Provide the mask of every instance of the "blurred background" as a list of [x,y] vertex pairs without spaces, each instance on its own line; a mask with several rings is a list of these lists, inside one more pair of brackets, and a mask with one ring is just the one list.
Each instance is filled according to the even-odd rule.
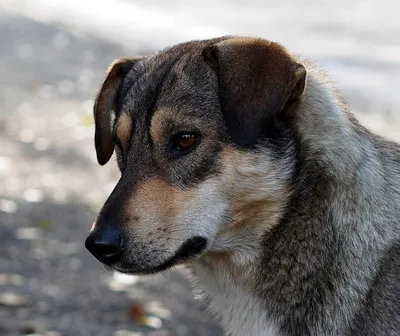
[[345,99],[362,123],[381,135],[396,141],[400,140],[400,39],[399,0],[378,0],[345,1],[299,0],[268,1],[264,0],[205,0],[201,1],[165,0],[0,0],[0,289],[0,335],[83,335],[112,336],[221,335],[220,331],[194,299],[183,269],[145,278],[129,277],[106,272],[84,248],[84,240],[98,211],[119,177],[115,163],[100,168],[95,159],[92,112],[93,98],[109,64],[118,56],[149,53],[172,44],[195,38],[205,38],[228,34],[256,35],[280,42],[293,52],[320,63],[337,83]]

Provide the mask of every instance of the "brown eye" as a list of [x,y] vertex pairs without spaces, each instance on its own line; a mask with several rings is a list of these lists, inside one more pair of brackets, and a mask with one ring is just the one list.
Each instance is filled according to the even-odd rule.
[[187,149],[195,145],[196,141],[196,138],[194,134],[188,133],[180,133],[182,134],[178,134],[176,140],[176,149],[178,150],[182,150]]
[[196,146],[198,142],[198,135],[194,133],[184,132],[183,132],[176,134],[173,138],[172,144],[172,148],[174,152],[185,153]]

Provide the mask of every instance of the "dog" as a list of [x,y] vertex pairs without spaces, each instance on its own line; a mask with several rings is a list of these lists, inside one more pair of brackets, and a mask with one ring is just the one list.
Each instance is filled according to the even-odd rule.
[[400,146],[375,135],[363,127],[348,110],[330,79],[315,65],[292,54],[278,43],[252,37],[227,36],[218,38],[181,43],[147,57],[120,58],[112,64],[95,100],[94,108],[96,153],[100,165],[107,164],[115,150],[121,177],[99,214],[85,243],[88,250],[107,267],[128,274],[151,274],[179,265],[187,265],[203,292],[206,306],[218,319],[226,335],[238,336],[373,335],[400,335]]

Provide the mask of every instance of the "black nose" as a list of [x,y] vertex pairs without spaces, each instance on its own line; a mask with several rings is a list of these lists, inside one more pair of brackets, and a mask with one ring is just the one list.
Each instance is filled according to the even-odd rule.
[[100,261],[107,264],[110,264],[118,260],[122,252],[122,240],[119,233],[116,231],[93,231],[87,238],[85,242],[86,248]]

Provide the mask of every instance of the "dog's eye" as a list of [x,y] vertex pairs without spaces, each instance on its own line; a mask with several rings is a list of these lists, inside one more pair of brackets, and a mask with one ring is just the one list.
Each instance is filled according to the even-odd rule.
[[183,154],[194,148],[198,143],[199,137],[197,134],[188,132],[182,132],[175,135],[172,140],[172,150],[177,154]]
[[181,133],[176,136],[176,144],[175,149],[178,150],[182,150],[187,149],[195,145],[196,141],[196,137],[194,134],[188,133]]

